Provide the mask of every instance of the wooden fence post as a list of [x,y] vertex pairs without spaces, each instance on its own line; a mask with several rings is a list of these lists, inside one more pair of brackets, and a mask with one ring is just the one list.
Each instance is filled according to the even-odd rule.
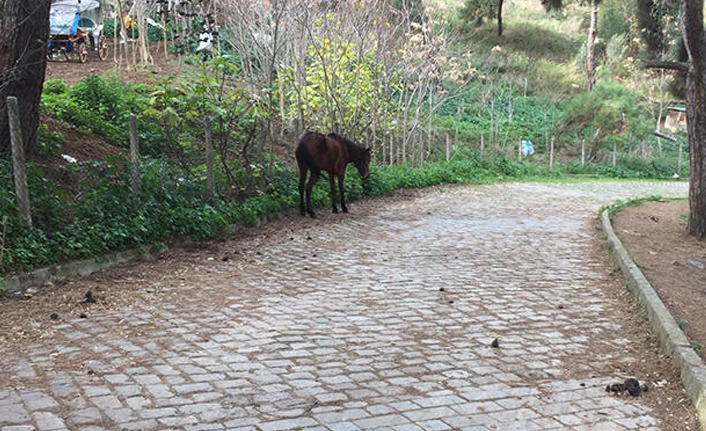
[[553,168],[554,151],[554,147],[555,137],[552,135],[550,139],[550,154],[549,165],[550,169]]
[[448,132],[446,135],[446,139],[445,143],[446,147],[446,162],[449,162],[450,160],[450,138]]
[[209,116],[205,116],[204,120],[205,134],[206,165],[207,169],[207,179],[208,197],[212,199],[215,195],[215,185],[214,162],[214,155],[212,137],[211,121]]
[[585,163],[585,141],[582,141],[581,146],[581,166],[584,167]]
[[617,145],[614,141],[613,145],[612,160],[612,165],[615,166],[617,161]]
[[141,192],[141,183],[139,149],[139,145],[137,127],[137,119],[135,114],[130,114],[129,120],[130,134],[130,150],[131,172],[131,184],[133,195],[138,196]]
[[32,228],[32,224],[31,211],[27,179],[25,167],[24,147],[18,103],[17,98],[10,95],[7,99],[7,108],[11,139],[11,147],[16,197],[20,212],[21,217],[29,228]]
[[454,141],[454,145],[458,146],[458,141],[459,127],[461,110],[461,106],[462,102],[459,102],[457,109],[455,125]]
[[678,157],[677,174],[681,176],[683,157],[683,143],[680,139],[678,153]]
[[481,134],[481,142],[480,146],[481,156],[485,155],[484,154],[484,136],[485,135]]
[[518,161],[522,161],[522,139],[520,138],[518,146]]

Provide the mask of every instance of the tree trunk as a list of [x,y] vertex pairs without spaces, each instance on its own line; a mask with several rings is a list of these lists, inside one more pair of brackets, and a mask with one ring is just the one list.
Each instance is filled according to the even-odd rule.
[[681,0],[680,17],[682,33],[691,61],[691,66],[687,73],[687,123],[689,146],[690,185],[689,190],[689,203],[690,211],[688,223],[688,233],[700,239],[706,239],[706,36],[703,23],[703,0]]
[[502,14],[503,0],[499,0],[498,2],[497,17],[497,21],[498,25],[497,29],[498,33],[498,36],[502,36],[503,32],[502,18]]
[[589,92],[592,91],[594,83],[594,71],[595,67],[594,60],[595,43],[597,30],[598,6],[598,0],[592,0],[591,3],[590,18],[590,22],[587,45],[587,56],[586,60],[587,76],[587,87]]
[[39,106],[46,65],[46,46],[49,30],[49,18],[50,0],[31,1],[21,0],[0,0],[0,156],[5,157],[9,154],[10,137],[6,103],[7,96],[15,96],[18,100],[21,119],[25,153],[30,154],[34,146],[39,119]]

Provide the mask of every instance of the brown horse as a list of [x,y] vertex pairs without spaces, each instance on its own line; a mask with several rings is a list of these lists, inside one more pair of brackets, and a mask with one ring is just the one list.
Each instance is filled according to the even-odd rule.
[[[296,149],[295,154],[299,169],[299,181],[300,209],[301,215],[309,214],[312,218],[316,217],[311,205],[311,195],[313,186],[319,178],[321,171],[328,172],[331,194],[332,209],[333,213],[337,213],[335,195],[334,176],[338,176],[341,206],[343,212],[348,212],[344,195],[344,175],[348,163],[353,163],[363,179],[369,176],[370,148],[364,148],[341,136],[334,133],[326,135],[314,132],[307,132],[302,137]],[[311,174],[306,189],[306,207],[304,200],[305,184],[308,170]]]

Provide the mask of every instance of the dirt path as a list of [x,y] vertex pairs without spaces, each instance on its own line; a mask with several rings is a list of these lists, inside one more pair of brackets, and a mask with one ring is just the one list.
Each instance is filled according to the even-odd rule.
[[705,353],[702,346],[706,344],[706,269],[706,243],[686,234],[686,222],[683,217],[689,213],[688,201],[680,200],[666,203],[646,203],[638,207],[628,209],[618,214],[614,223],[615,229],[627,249],[646,277],[654,287],[677,321],[681,323],[689,340],[693,341],[698,352]]
[[73,85],[81,81],[83,77],[96,74],[102,74],[119,70],[119,76],[124,80],[136,83],[150,83],[153,79],[168,76],[180,77],[183,67],[177,55],[171,54],[165,55],[161,46],[153,43],[150,50],[154,63],[148,67],[140,67],[136,70],[126,70],[126,64],[119,65],[114,59],[113,55],[114,45],[112,39],[109,44],[109,55],[106,61],[100,61],[95,53],[90,53],[88,62],[82,64],[75,61],[47,61],[46,79],[62,79],[67,85]]
[[[0,430],[11,429],[228,429],[268,431],[290,429],[323,430],[559,430],[696,430],[696,423],[674,369],[654,347],[655,341],[626,294],[620,277],[600,246],[594,220],[598,207],[615,199],[639,195],[684,196],[685,183],[595,183],[569,184],[517,184],[431,189],[353,204],[349,215],[322,214],[319,220],[291,218],[217,242],[207,244],[49,288],[27,299],[15,298],[0,300],[0,321],[7,322],[0,339]],[[638,398],[612,396],[604,391],[606,385],[630,376],[649,382],[652,390]],[[95,305],[77,303],[89,288],[99,299]],[[489,347],[497,337],[500,348]]]

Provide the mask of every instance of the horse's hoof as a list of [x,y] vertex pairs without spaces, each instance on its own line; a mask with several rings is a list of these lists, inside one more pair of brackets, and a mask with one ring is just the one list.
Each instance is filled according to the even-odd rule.
[[348,209],[347,207],[343,207],[342,209],[343,213],[348,213]]
[[314,212],[310,212],[309,215],[312,219],[316,219],[317,217],[315,213]]
[[338,213],[338,209],[335,207],[333,207],[332,210],[333,213]]

